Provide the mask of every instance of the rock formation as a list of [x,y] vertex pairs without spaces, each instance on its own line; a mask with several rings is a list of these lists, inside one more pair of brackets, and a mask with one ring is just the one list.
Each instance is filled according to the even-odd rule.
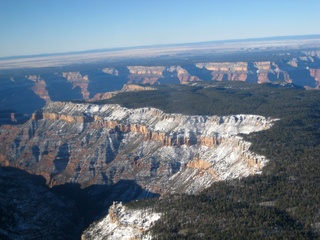
[[171,77],[177,77],[182,84],[187,82],[198,81],[200,80],[200,78],[196,76],[191,76],[188,72],[188,71],[184,69],[180,66],[179,65],[177,66],[171,66],[167,67],[163,66],[129,66],[127,67],[130,73],[128,77],[129,81],[127,82],[132,83],[153,84],[157,83],[159,80],[164,78],[164,72],[166,72],[170,73]]
[[120,203],[114,202],[112,206],[109,208],[109,212],[107,216],[97,222],[92,224],[89,228],[84,231],[81,238],[82,240],[91,239],[98,240],[103,239],[107,240],[130,239],[151,239],[149,235],[143,235],[154,223],[156,221],[160,218],[160,214],[152,211],[152,209],[139,209],[135,210],[129,209]]
[[118,76],[119,74],[118,70],[115,68],[106,68],[102,69],[102,72],[112,75]]
[[47,90],[46,89],[46,82],[38,75],[30,75],[25,77],[29,80],[30,80],[35,83],[34,87],[32,89],[39,97],[43,99],[47,102],[51,101],[50,97]]
[[179,80],[181,84],[188,83],[186,82],[200,81],[200,78],[196,76],[191,76],[188,71],[184,69],[180,66],[171,66],[166,68],[167,71],[176,75]]
[[112,92],[109,92],[97,94],[91,99],[88,101],[94,101],[106,99],[109,99],[120,93],[127,92],[144,91],[150,91],[155,90],[154,88],[147,86],[142,86],[134,84],[125,84],[121,90]]
[[80,87],[82,95],[85,100],[89,99],[90,95],[89,90],[88,92],[89,79],[87,75],[83,76],[79,73],[81,72],[63,72],[62,74],[64,78],[66,78],[73,86],[73,88],[78,87]]
[[261,116],[250,115],[218,116],[187,116],[179,114],[167,114],[157,109],[152,108],[128,109],[115,105],[76,104],[55,102],[49,104],[41,111],[36,112],[30,121],[22,126],[1,126],[0,131],[0,151],[3,155],[1,164],[22,168],[45,177],[49,186],[71,182],[78,182],[84,187],[94,184],[115,184],[122,179],[133,180],[148,191],[161,194],[185,192],[190,193],[196,193],[209,186],[215,181],[241,177],[261,172],[261,168],[266,164],[267,160],[263,156],[259,156],[249,151],[250,143],[246,142],[236,134],[264,130],[272,126],[272,120]]
[[130,74],[128,77],[129,80],[128,83],[136,83],[149,84],[153,84],[159,80],[161,78],[163,78],[163,72],[166,68],[163,66],[129,66],[127,67],[128,69]]
[[230,81],[245,81],[247,78],[248,64],[245,62],[232,62],[234,63],[228,62],[208,62],[206,63],[198,63],[195,65],[199,68],[204,68],[210,71],[211,71],[212,76],[212,80],[222,81],[226,75],[227,80]]
[[309,69],[310,71],[310,76],[311,76],[315,79],[316,83],[316,88],[319,89],[320,89],[320,69]]
[[266,62],[255,62],[254,65],[258,70],[257,71],[258,79],[258,83],[263,83],[270,82],[269,78],[268,77],[269,70],[271,69],[271,66],[269,61],[264,61]]
[[295,58],[294,58],[287,62],[288,64],[294,67],[298,67],[298,60]]

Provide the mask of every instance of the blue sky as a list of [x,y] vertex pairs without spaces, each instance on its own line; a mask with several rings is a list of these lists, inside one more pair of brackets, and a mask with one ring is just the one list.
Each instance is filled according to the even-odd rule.
[[177,43],[184,43],[231,39],[237,39],[295,35],[320,34],[320,0],[191,0],[70,0],[0,0],[0,57],[8,56],[76,51],[96,49]]

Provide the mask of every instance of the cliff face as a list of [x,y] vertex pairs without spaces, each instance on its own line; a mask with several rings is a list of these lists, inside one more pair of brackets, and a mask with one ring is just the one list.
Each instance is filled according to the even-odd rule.
[[211,62],[207,62],[209,63],[198,63],[197,62],[196,67],[200,68],[204,68],[210,71],[211,71],[212,76],[212,80],[215,80],[222,81],[226,75],[226,77],[228,81],[244,81],[247,79],[248,63],[244,62],[232,62],[234,63],[226,62],[222,63],[216,62],[217,63]]
[[165,67],[161,66],[150,66],[152,67],[146,66],[129,66],[127,67],[128,69],[130,74],[128,77],[129,80],[128,83],[136,83],[149,84],[153,84],[159,80],[161,78],[163,78],[163,72],[165,69]]
[[[300,72],[310,68],[310,75],[316,83],[316,88],[318,88],[319,77],[317,72],[318,68],[310,67],[308,66],[318,66],[319,58],[319,51],[304,52],[305,55],[297,58],[285,58],[278,62],[267,61],[245,62],[205,62],[195,63],[194,66],[200,69],[204,69],[210,72],[212,76],[211,80],[224,81],[247,81],[259,83],[266,83],[276,81],[283,81],[287,83],[294,83],[299,85],[312,87],[313,83],[308,81],[305,84],[301,78],[306,78],[303,72],[302,76]],[[168,76],[177,78],[181,84],[188,82],[204,80],[202,75],[190,74],[186,69],[179,65],[174,66],[128,66],[129,73],[128,77],[128,83],[157,84]],[[102,71],[115,76],[119,72],[114,68],[107,68]],[[297,78],[296,82],[292,81]]]
[[187,82],[200,81],[200,79],[199,77],[190,75],[188,71],[180,66],[171,66],[166,69],[167,71],[174,74],[179,80],[181,84],[183,84]]
[[310,75],[315,79],[316,83],[316,88],[319,89],[320,89],[320,69],[310,69]]
[[[40,108],[50,101],[63,101],[77,99],[83,99],[88,101],[92,101],[110,98],[121,92],[130,90],[121,89],[125,84],[133,85],[137,88],[138,84],[146,84],[150,85],[161,84],[183,84],[196,81],[208,81],[212,80],[223,81],[244,81],[252,83],[267,83],[271,82],[276,84],[285,85],[289,83],[293,86],[299,86],[309,89],[320,89],[319,73],[320,63],[319,51],[304,51],[291,57],[290,53],[272,57],[269,61],[267,56],[265,61],[206,62],[202,62],[194,63],[183,60],[184,65],[176,61],[176,65],[148,66],[126,66],[122,63],[117,66],[107,66],[100,68],[97,66],[88,67],[83,74],[78,71],[68,72],[50,72],[51,70],[41,71],[41,75],[37,74],[32,71],[32,75],[26,74],[23,78],[18,74],[0,76],[0,89],[4,89],[0,97],[0,111],[5,111],[18,112],[24,114],[30,114],[36,109]],[[23,102],[25,106],[18,105],[14,103]]]
[[184,69],[180,66],[167,66],[169,67],[161,66],[130,66],[126,68],[128,68],[130,75],[128,76],[129,82],[130,83],[152,84],[158,83],[159,80],[164,78],[164,73],[168,73],[171,77],[177,77],[182,84],[188,82],[195,81],[199,81],[200,79],[199,77],[190,75],[186,69]]
[[26,76],[27,79],[35,83],[33,88],[32,89],[39,97],[43,99],[47,102],[51,101],[50,97],[46,88],[46,83],[40,76],[36,75],[29,75],[31,76]]
[[132,210],[127,208],[120,203],[115,203],[109,208],[109,212],[107,216],[97,222],[92,224],[89,228],[84,231],[81,238],[82,240],[89,239],[93,239],[97,240],[102,239],[108,240],[129,239],[151,239],[151,236],[146,235],[142,236],[154,223],[156,221],[160,218],[160,214],[154,212],[150,209],[146,209]]
[[268,61],[266,62],[255,62],[254,65],[258,70],[257,71],[258,79],[258,83],[263,83],[268,82],[270,81],[268,77],[269,70],[271,69],[270,62]]
[[0,131],[0,138],[1,164],[13,166],[25,169],[33,173],[41,174],[51,186],[68,182],[78,182],[84,187],[94,184],[115,184],[123,179],[133,180],[148,191],[161,194],[182,192],[195,193],[209,186],[215,181],[246,176],[260,172],[267,161],[263,156],[259,156],[249,151],[250,143],[246,142],[236,134],[267,129],[273,125],[271,120],[260,116],[248,115],[239,115],[222,117],[218,116],[188,116],[177,114],[166,114],[159,110],[151,108],[133,109],[128,109],[115,105],[104,105],[60,103],[49,103],[43,110],[34,114],[31,120],[22,126],[1,126]]
[[81,72],[63,72],[62,74],[64,78],[66,78],[68,82],[70,82],[73,86],[73,88],[78,87],[80,87],[83,98],[83,99],[87,100],[90,96],[90,92],[88,91],[89,79],[87,75],[83,76],[79,73]]
[[91,99],[89,100],[91,101],[95,101],[105,99],[109,99],[120,93],[127,92],[144,91],[150,91],[155,90],[154,88],[145,86],[142,86],[134,84],[124,84],[122,89],[118,91],[110,92],[105,93],[97,94]]

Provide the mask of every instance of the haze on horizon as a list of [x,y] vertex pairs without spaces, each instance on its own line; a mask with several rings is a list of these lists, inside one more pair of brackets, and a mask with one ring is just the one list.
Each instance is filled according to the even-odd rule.
[[97,0],[87,1],[83,0],[71,1],[58,0],[54,1],[31,0],[27,1],[14,1],[0,0],[0,30],[1,34],[0,43],[0,57],[24,55],[33,55],[47,53],[55,53],[138,46],[200,42],[235,39],[261,38],[266,37],[320,34],[319,22],[320,18],[318,11],[320,7],[320,1],[316,0],[303,1],[305,0],[258,1],[246,0],[241,1],[233,0],[216,1],[204,0],[198,1],[187,0],[183,1],[177,0],[152,1],[142,0],[127,0],[107,1]]

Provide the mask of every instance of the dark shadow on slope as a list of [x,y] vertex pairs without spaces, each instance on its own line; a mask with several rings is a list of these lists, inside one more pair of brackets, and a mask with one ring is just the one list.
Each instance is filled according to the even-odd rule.
[[[127,77],[125,72],[122,76],[117,76],[105,73],[98,69],[93,69],[91,70],[85,71],[81,71],[82,76],[87,75],[88,75],[89,79],[88,91],[90,92],[90,98],[94,97],[96,94],[101,93],[110,92],[122,89],[123,85],[127,83]],[[124,71],[122,70],[121,74]]]
[[186,65],[180,66],[185,69],[189,72],[190,75],[199,77],[202,80],[206,81],[210,81],[212,80],[212,76],[211,71],[210,71],[205,68],[199,68],[195,65],[194,64],[190,65]]
[[246,82],[251,83],[256,83],[258,82],[258,78],[256,73],[258,69],[255,67],[253,62],[248,62],[248,72]]
[[31,114],[36,110],[41,108],[45,105],[45,101],[38,96],[33,92],[32,87],[34,87],[34,83],[23,76],[17,76],[12,80],[5,78],[0,78],[0,111],[9,110],[13,110],[13,112],[18,112],[24,114]]
[[125,203],[130,201],[139,199],[148,198],[158,197],[159,195],[142,188],[135,181],[131,180],[119,180],[116,184],[112,185],[93,185],[84,189],[77,183],[67,183],[62,185],[54,186],[52,189],[53,192],[61,196],[67,197],[75,201],[79,212],[85,221],[85,227],[88,227],[92,222],[97,220],[107,215],[109,208],[114,201],[120,201]]
[[[80,239],[81,233],[94,221],[103,217],[108,213],[108,209],[114,201],[121,201],[125,203],[134,200],[148,198],[158,197],[159,195],[144,189],[132,180],[121,180],[113,185],[94,185],[82,189],[79,183],[68,183],[50,188],[46,185],[45,179],[41,176],[30,174],[23,170],[11,167],[0,167],[0,214],[1,218],[0,227],[1,230],[0,235],[0,239],[16,239],[23,236],[27,239],[31,239],[37,236],[40,239]],[[22,222],[27,224],[26,232],[20,228]]]
[[45,80],[46,84],[46,88],[52,101],[64,101],[78,99],[82,99],[83,97],[82,96],[80,87],[76,87],[74,88],[71,83],[67,81],[68,80],[61,75],[62,74],[57,74],[48,72],[40,76]]
[[161,84],[180,84],[180,82],[178,78],[176,73],[173,72],[173,73],[166,70],[164,70],[163,73],[163,78],[161,78],[156,82],[159,82]]
[[36,145],[34,146],[33,146],[31,150],[32,150],[32,153],[37,163],[38,161],[39,163],[40,155],[40,150],[38,146]]
[[228,75],[227,74],[223,74],[222,82],[223,81],[228,81]]
[[[302,87],[307,86],[314,88],[316,86],[316,82],[313,77],[310,76],[310,73],[308,69],[306,68],[311,64],[308,62],[302,62],[301,64],[301,60],[298,64],[298,67],[294,67],[290,65],[286,62],[282,62],[278,61],[277,64],[281,70],[286,71],[288,71],[287,72],[292,80],[293,85],[294,84]],[[308,64],[308,65],[305,64],[309,63]]]
[[[106,145],[106,151],[105,156],[106,162],[107,164],[113,161],[117,155],[119,151],[120,144],[124,137],[122,131],[121,133],[117,127],[116,128],[115,130],[111,130],[109,138],[107,138]],[[117,139],[114,139],[115,137]],[[114,138],[112,138],[113,136]]]
[[23,170],[11,167],[0,167],[0,230],[0,239],[47,239],[51,240],[58,239],[80,239],[81,234],[84,226],[82,214],[77,210],[75,202],[65,197],[54,194],[52,190],[46,185],[45,179],[41,176],[33,175]]
[[305,69],[294,69],[290,71],[288,71],[288,72],[292,80],[292,83],[302,87],[307,86],[314,88],[316,86],[316,82],[313,77],[310,76],[310,74],[309,70]]
[[6,110],[0,110],[0,126],[3,125],[12,125],[23,124],[29,120],[30,116],[31,115],[19,113],[12,109],[8,109]]
[[53,162],[55,166],[56,171],[61,172],[66,168],[69,162],[70,158],[69,147],[67,143],[65,143],[59,147],[59,150],[57,155],[53,161]]
[[270,71],[267,75],[268,79],[272,82],[274,82],[278,80],[277,77],[277,75],[273,73],[270,73]]

